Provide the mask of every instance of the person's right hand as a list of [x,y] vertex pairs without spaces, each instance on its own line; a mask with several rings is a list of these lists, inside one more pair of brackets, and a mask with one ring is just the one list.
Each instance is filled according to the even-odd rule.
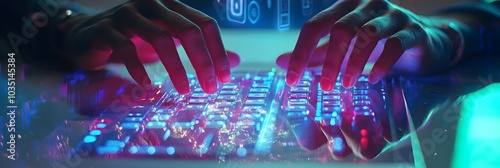
[[[462,34],[461,23],[453,18],[444,16],[440,17],[419,16],[412,12],[386,0],[339,0],[335,4],[319,13],[306,23],[301,30],[296,46],[291,54],[284,54],[277,59],[277,64],[281,67],[287,67],[286,83],[292,87],[298,83],[307,66],[322,65],[321,88],[327,91],[332,90],[341,69],[342,64],[346,60],[346,66],[342,80],[342,85],[347,88],[353,87],[362,73],[371,55],[375,61],[368,78],[370,83],[377,83],[386,76],[393,67],[402,71],[419,74],[427,74],[440,71],[455,63],[460,57],[464,44]],[[322,46],[317,47],[319,40],[329,34],[329,42]]]
[[[195,70],[201,86],[206,93],[214,93],[217,89],[217,80],[224,83],[230,81],[230,61],[233,65],[239,62],[238,56],[231,52],[229,59],[222,42],[218,25],[214,19],[176,0],[161,0],[157,1],[147,0],[131,0],[123,4],[109,10],[87,18],[81,22],[75,24],[65,31],[66,48],[73,61],[86,70],[95,70],[100,69],[110,62],[119,62],[124,63],[132,78],[141,85],[150,85],[151,82],[142,63],[147,63],[159,60],[164,64],[177,91],[182,94],[190,93],[189,82],[175,45],[174,38],[178,39],[185,50]],[[147,54],[154,50],[155,54]]]

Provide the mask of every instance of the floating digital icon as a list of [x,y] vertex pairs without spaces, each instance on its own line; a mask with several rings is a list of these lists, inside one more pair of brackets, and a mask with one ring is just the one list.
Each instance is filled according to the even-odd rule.
[[278,9],[278,19],[277,17],[278,29],[281,30],[286,30],[290,28],[290,0],[278,0],[278,5],[277,3]]
[[226,14],[229,21],[237,23],[244,24],[246,21],[246,0],[227,0],[226,5]]
[[302,11],[303,15],[311,15],[313,12],[313,5],[312,7],[313,3],[312,5],[313,1],[311,0],[302,0]]
[[268,9],[271,9],[272,4],[272,0],[267,0],[267,5]]
[[261,13],[259,4],[254,0],[252,0],[248,5],[248,18],[251,23],[254,24],[260,19],[260,13]]

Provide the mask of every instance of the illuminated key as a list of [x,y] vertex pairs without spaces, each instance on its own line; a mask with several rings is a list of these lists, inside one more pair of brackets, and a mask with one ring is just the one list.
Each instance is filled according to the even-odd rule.
[[323,105],[324,107],[329,106],[341,106],[341,102],[337,100],[334,100],[330,101],[323,101]]
[[140,126],[140,123],[132,122],[123,122],[125,123],[121,123],[120,127],[123,129],[132,130],[138,130]]
[[289,99],[288,102],[289,105],[304,105],[308,103],[308,100],[306,99]]
[[219,93],[219,95],[237,95],[238,93],[238,91],[236,90],[221,90]]
[[287,107],[287,111],[306,111],[307,109],[307,107],[302,105],[303,106],[289,106]]
[[269,89],[267,88],[251,88],[250,91],[252,93],[268,93],[269,91]]
[[307,93],[293,93],[291,94],[290,94],[289,98],[302,98],[307,99],[309,94]]
[[247,100],[245,101],[245,105],[265,105],[265,100],[263,99],[256,99],[254,100]]
[[226,85],[222,86],[222,90],[237,90],[238,86],[239,85],[233,84],[224,84]]
[[290,91],[292,92],[290,93],[306,93],[310,91],[309,87],[292,87]]
[[143,119],[143,117],[127,117],[123,120],[125,121],[130,122],[141,122]]
[[152,120],[157,121],[166,121],[170,119],[171,117],[171,115],[167,114],[155,114],[152,118]]
[[189,100],[188,103],[191,104],[204,104],[208,103],[208,99],[197,99],[193,98]]
[[217,101],[236,101],[237,97],[238,96],[230,95],[220,95],[218,96],[217,97]]
[[248,98],[266,98],[267,94],[268,93],[250,93],[249,95],[248,93]]
[[185,108],[185,110],[204,110],[207,105],[206,104],[202,105],[197,105],[193,104],[191,105],[187,105]]
[[235,104],[234,102],[216,102],[215,105],[216,108],[234,108]]
[[165,127],[166,127],[166,122],[158,121],[151,121],[147,123],[145,127],[147,129],[161,129]]
[[338,95],[325,95],[324,97],[323,95],[323,100],[340,100],[340,96]]

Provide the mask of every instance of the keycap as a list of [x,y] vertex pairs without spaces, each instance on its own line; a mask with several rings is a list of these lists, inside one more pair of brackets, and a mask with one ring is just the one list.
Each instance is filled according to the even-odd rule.
[[298,87],[310,87],[311,84],[310,81],[302,81],[298,82],[299,83],[295,86]]
[[354,100],[352,101],[370,100],[370,97],[367,95],[354,95],[352,99]]
[[341,107],[335,107],[329,106],[331,107],[322,107],[322,113],[333,113],[331,112],[335,113],[339,113],[343,111],[342,110]]
[[249,93],[247,97],[250,98],[266,98],[267,94],[268,93]]
[[307,116],[308,115],[307,111],[287,111],[287,118],[302,118]]
[[238,86],[239,85],[233,84],[226,84],[222,86],[222,90],[237,90]]
[[147,123],[145,127],[147,129],[164,129],[162,128],[166,127],[166,122],[160,121],[151,121]]
[[116,146],[121,148],[125,147],[125,142],[120,140],[107,140],[105,144],[107,146]]
[[172,115],[168,114],[155,114],[151,119],[151,120],[158,121],[166,121],[170,119]]
[[208,121],[205,123],[205,127],[208,128],[220,129],[227,128],[227,122],[223,121]]
[[307,107],[305,106],[288,106],[286,110],[289,111],[306,111],[307,109]]
[[204,104],[208,103],[208,99],[194,98],[190,99],[189,99],[188,103],[191,104]]
[[265,100],[263,99],[250,99],[252,100],[247,100],[245,101],[245,105],[265,105]]
[[370,90],[354,90],[353,93],[355,95],[367,95],[369,91]]
[[266,108],[265,110],[264,106],[257,106],[249,105],[251,106],[245,105],[247,106],[244,106],[241,112],[243,113],[244,112],[252,112],[264,114],[266,113]]
[[156,110],[155,113],[168,114],[172,114],[170,115],[174,114],[175,111],[172,109],[160,108]]
[[124,122],[122,123],[121,123],[120,127],[123,129],[134,130],[138,130],[140,126],[140,123],[132,122]]
[[269,89],[267,88],[251,88],[250,91],[250,93],[268,93],[269,91]]
[[212,120],[219,121],[228,120],[228,116],[224,114],[211,114],[210,115],[209,114],[207,118],[208,120]]
[[270,83],[255,83],[251,85],[253,86],[251,87],[256,88],[269,88],[270,87]]
[[204,93],[194,93],[190,96],[193,98],[208,98],[209,95]]
[[120,148],[121,147],[115,146],[98,146],[96,149],[96,153],[99,155],[106,155],[117,154],[119,152]]
[[306,99],[289,99],[288,102],[289,105],[304,105],[308,103],[308,100]]
[[234,108],[235,104],[235,102],[216,102],[215,104],[215,108]]
[[360,101],[353,101],[353,105],[371,105],[371,101],[369,100],[364,100]]
[[302,98],[307,99],[309,94],[307,93],[293,93],[291,94],[290,94],[289,98]]
[[339,95],[340,94],[340,90],[336,89],[334,89],[330,91],[327,92],[325,91],[324,90],[322,94],[325,95]]
[[217,101],[236,101],[237,97],[233,95],[221,95],[217,96]]
[[325,95],[324,97],[323,95],[323,100],[327,100],[325,101],[332,100],[340,100],[340,96],[338,95]]
[[184,109],[187,110],[204,110],[207,105],[206,104],[200,105],[193,104],[189,105],[186,105]]
[[133,117],[141,117],[145,115],[142,113],[130,113],[126,116]]
[[124,121],[129,122],[141,122],[143,119],[143,117],[126,117],[124,120]]
[[219,95],[237,95],[238,93],[238,91],[236,90],[221,90],[219,93]]
[[239,117],[237,117],[241,120],[248,119],[259,120],[262,116],[262,114],[258,113],[241,113]]
[[330,101],[323,101],[323,107],[330,106],[341,106],[341,101],[336,100],[332,100]]
[[290,91],[292,93],[306,93],[310,91],[309,87],[292,87]]

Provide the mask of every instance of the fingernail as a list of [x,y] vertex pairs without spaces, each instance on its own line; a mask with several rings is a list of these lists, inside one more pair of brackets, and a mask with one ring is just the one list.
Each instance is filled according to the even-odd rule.
[[184,95],[189,93],[190,91],[190,87],[188,82],[187,81],[183,81],[180,85],[179,87],[180,87],[179,91],[178,91],[179,93]]
[[298,77],[297,73],[296,73],[292,71],[290,71],[287,75],[286,79],[286,83],[289,85],[293,86],[297,84]]
[[343,78],[343,79],[342,83],[345,88],[349,88],[353,87],[356,82],[356,79],[349,75],[345,75]]
[[331,80],[330,80],[327,78],[322,78],[320,82],[321,88],[326,91],[330,91],[332,88],[332,84]]
[[378,82],[379,80],[378,76],[372,73],[370,73],[368,80],[370,83],[374,84]]
[[226,83],[230,81],[231,77],[231,72],[229,68],[225,68],[221,70],[219,75],[220,79],[220,80],[222,83]]
[[207,88],[206,92],[210,94],[212,94],[216,92],[217,90],[217,84],[214,78],[212,78],[208,80],[207,83]]

